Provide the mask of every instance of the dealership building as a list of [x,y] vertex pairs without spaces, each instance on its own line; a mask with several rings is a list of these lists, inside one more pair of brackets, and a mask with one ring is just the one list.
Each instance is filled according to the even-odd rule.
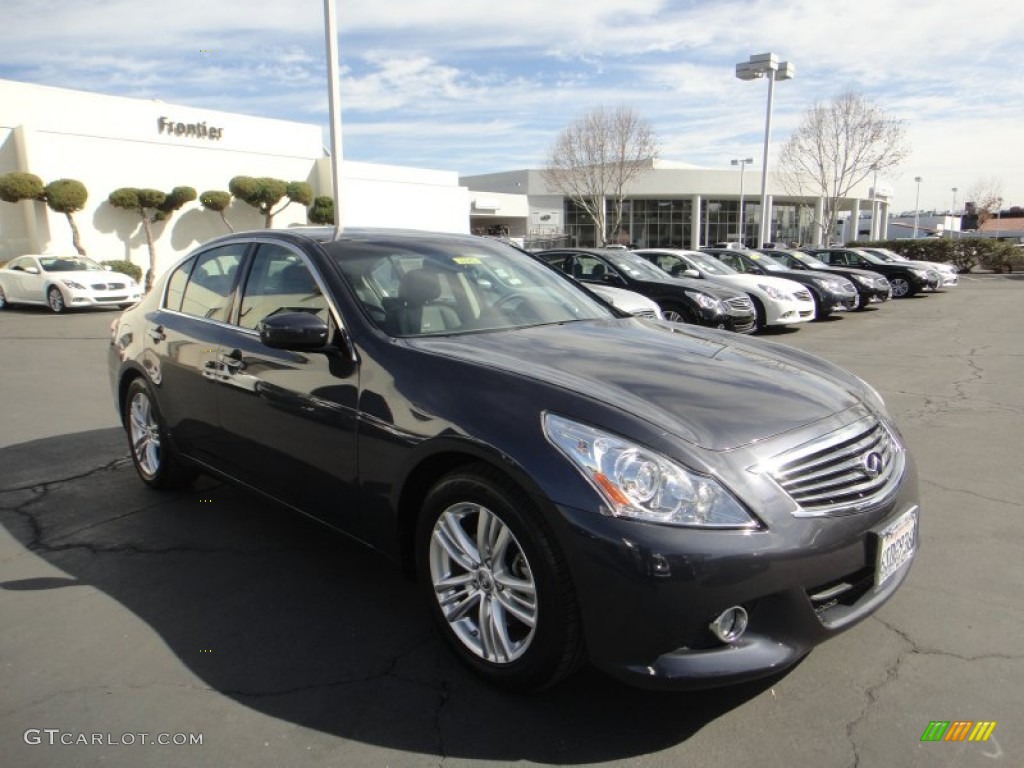
[[[239,175],[308,182],[316,195],[331,195],[331,165],[319,126],[164,103],[0,80],[0,174],[16,171],[33,173],[45,183],[63,178],[80,180],[90,193],[85,209],[74,215],[87,254],[98,260],[127,259],[141,266],[148,265],[148,250],[140,216],[107,203],[108,194],[119,187],[152,188],[167,192],[177,186],[226,191],[230,178]],[[345,225],[407,228],[497,235],[532,245],[597,243],[593,224],[574,204],[546,183],[541,170],[523,170],[459,177],[457,172],[344,161],[342,165],[342,208]],[[628,185],[620,240],[642,246],[692,247],[723,241],[755,241],[760,214],[760,173],[754,170],[710,169],[655,159]],[[15,203],[0,202],[0,262],[27,253],[72,253],[72,232],[65,216],[34,200]],[[196,245],[229,231],[220,216],[194,201],[153,227],[159,273]],[[823,200],[781,194],[777,180],[769,177],[771,240],[815,244]],[[881,191],[873,206],[871,189],[864,184],[843,201],[841,217],[859,223],[869,217],[861,236],[885,236],[889,199]],[[262,228],[264,220],[255,209],[236,199],[224,213],[234,230]],[[301,205],[289,205],[273,218],[277,228],[306,224],[307,212]],[[745,187],[741,225],[741,179]]]
[[[315,195],[331,195],[331,166],[319,126],[164,103],[160,101],[127,98],[0,80],[0,174],[17,171],[33,173],[46,183],[62,178],[78,179],[90,193],[85,209],[74,215],[86,253],[97,260],[128,259],[143,267],[150,259],[140,216],[107,203],[108,194],[119,187],[152,188],[167,192],[177,186],[226,191],[230,178],[240,175],[309,182]],[[454,171],[432,170],[343,161],[342,207],[346,225],[396,227],[468,232],[469,197]],[[71,231],[66,217],[35,201],[0,203],[0,262],[27,253],[73,253]],[[196,200],[153,226],[159,273],[198,244],[229,231],[217,213],[203,209]],[[224,214],[235,230],[263,228],[263,219],[256,209],[235,199]],[[292,203],[274,218],[275,229],[307,223],[305,208]]]
[[[701,246],[728,241],[756,242],[760,220],[760,171],[746,170],[741,182],[741,171],[734,169],[711,169],[657,159],[649,162],[626,187],[619,241],[642,247],[676,247],[696,249]],[[470,189],[472,231],[483,233],[503,233],[532,245],[561,244],[589,246],[597,243],[594,224],[587,215],[547,182],[541,169],[529,169],[462,177],[460,182]],[[824,200],[818,197],[782,194],[779,181],[770,174],[767,199],[771,224],[766,241],[820,245],[820,229],[814,224],[823,217]],[[883,239],[886,235],[890,191],[879,185],[877,198],[872,201],[872,187],[866,183],[854,187],[848,196],[840,201],[839,219],[862,223],[864,214],[869,218],[858,233],[860,239]],[[606,203],[611,221],[612,201]]]

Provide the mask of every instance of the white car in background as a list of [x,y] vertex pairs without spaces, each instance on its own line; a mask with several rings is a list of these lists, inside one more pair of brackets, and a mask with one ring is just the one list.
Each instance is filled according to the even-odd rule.
[[919,265],[938,272],[941,280],[939,288],[953,287],[958,285],[958,273],[952,264],[928,261],[912,260],[889,249],[872,247],[858,247],[858,249],[876,255],[890,263],[907,262]]
[[25,304],[46,305],[57,314],[69,308],[109,306],[125,308],[139,302],[143,290],[132,277],[111,270],[90,259],[75,255],[24,255],[13,259],[0,269],[0,309],[9,304]]
[[757,329],[767,326],[781,326],[812,321],[815,317],[815,307],[813,298],[805,286],[784,278],[740,273],[708,254],[680,249],[657,249],[639,249],[635,253],[673,276],[701,278],[713,285],[720,285],[747,293],[754,303],[757,314]]
[[663,319],[662,311],[656,302],[636,292],[614,287],[589,283],[585,283],[584,287],[600,296],[617,308],[634,316],[655,319]]

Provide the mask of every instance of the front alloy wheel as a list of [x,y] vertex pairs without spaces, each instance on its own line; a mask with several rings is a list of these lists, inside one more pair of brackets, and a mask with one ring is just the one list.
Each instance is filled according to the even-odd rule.
[[549,686],[571,673],[583,660],[579,612],[567,565],[535,502],[515,484],[489,465],[472,465],[441,478],[427,494],[417,524],[415,544],[417,574],[441,632],[462,661],[492,683],[513,690],[535,690]]
[[890,280],[891,289],[893,298],[899,298],[912,296],[914,292],[910,282],[906,277],[895,277]]
[[47,293],[47,302],[50,309],[55,313],[62,313],[66,307],[63,295],[59,288],[55,286],[51,286]]
[[0,309],[5,309],[8,303],[2,286],[0,286]]

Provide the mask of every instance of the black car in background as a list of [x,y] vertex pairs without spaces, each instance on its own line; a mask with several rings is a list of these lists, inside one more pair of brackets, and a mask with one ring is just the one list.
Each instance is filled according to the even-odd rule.
[[810,294],[814,301],[816,318],[823,318],[834,312],[854,310],[857,303],[857,291],[845,278],[830,273],[791,269],[763,253],[755,250],[740,248],[721,248],[707,247],[700,250],[713,256],[737,271],[748,274],[757,274],[784,278],[802,284]]
[[854,248],[833,247],[829,248],[807,248],[802,250],[833,266],[846,266],[873,271],[886,277],[890,283],[893,297],[898,298],[910,297],[922,291],[937,289],[941,284],[941,278],[935,270],[909,262],[888,262],[873,254]]
[[700,325],[743,333],[755,331],[755,310],[750,298],[743,292],[707,284],[690,278],[674,278],[642,258],[624,249],[561,248],[536,252],[535,257],[582,282],[609,285],[630,290],[648,297],[659,305],[666,320]]
[[863,310],[870,304],[888,301],[892,295],[891,287],[887,278],[876,272],[850,267],[827,264],[809,253],[793,249],[764,248],[759,251],[772,257],[792,270],[813,270],[819,272],[842,275],[851,281],[857,290],[858,296],[856,309]]
[[[587,660],[618,678],[653,688],[709,687],[777,674],[827,639],[865,619],[893,595],[908,573],[916,550],[919,503],[914,464],[878,393],[857,377],[809,353],[717,330],[621,316],[570,279],[507,244],[466,235],[359,229],[302,228],[230,234],[203,244],[159,278],[150,293],[112,323],[108,359],[114,405],[125,427],[130,455],[141,480],[155,490],[185,485],[201,471],[230,480],[313,517],[397,560],[417,577],[425,604],[449,647],[469,668],[496,685],[519,690],[550,686]],[[324,639],[298,627],[290,642],[322,647]],[[358,592],[360,581],[342,578],[333,589]]]

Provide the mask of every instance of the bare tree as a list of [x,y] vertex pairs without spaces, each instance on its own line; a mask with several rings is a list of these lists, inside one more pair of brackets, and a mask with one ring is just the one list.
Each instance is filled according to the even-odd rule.
[[817,103],[810,108],[780,153],[779,174],[781,185],[791,195],[803,197],[821,197],[824,201],[824,211],[820,221],[816,222],[826,243],[830,242],[837,222],[839,205],[854,186],[862,182],[870,175],[883,173],[900,165],[910,153],[904,123],[887,115],[862,95],[847,91],[826,104]]
[[981,229],[982,225],[1000,211],[1004,200],[1002,181],[994,176],[980,179],[968,190],[967,199],[973,205],[973,209],[977,217],[977,228]]
[[[595,226],[599,245],[606,244],[610,235],[617,235],[621,227],[623,202],[626,185],[658,154],[658,146],[651,124],[637,115],[630,107],[621,106],[611,111],[601,107],[586,113],[561,131],[550,149],[543,175],[546,181],[587,213]],[[608,202],[612,203],[612,222],[608,222]]]

